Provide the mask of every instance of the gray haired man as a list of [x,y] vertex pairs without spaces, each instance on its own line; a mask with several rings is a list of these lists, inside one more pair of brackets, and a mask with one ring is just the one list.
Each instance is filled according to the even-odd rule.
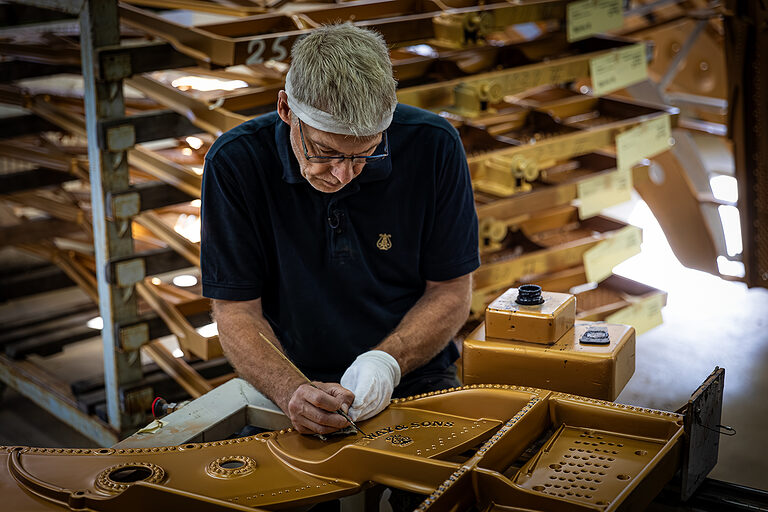
[[[204,295],[211,298],[224,352],[238,372],[279,406],[301,433],[327,433],[349,425],[335,410],[343,409],[355,420],[369,418],[387,407],[392,396],[405,396],[457,385],[453,363],[459,354],[451,339],[467,317],[470,300],[470,273],[479,265],[476,216],[465,155],[457,131],[437,115],[397,103],[392,68],[386,45],[378,34],[346,24],[323,26],[295,43],[285,89],[278,94],[276,112],[255,118],[222,135],[207,154],[202,193],[202,279]],[[268,336],[317,385],[309,386],[258,335]]]

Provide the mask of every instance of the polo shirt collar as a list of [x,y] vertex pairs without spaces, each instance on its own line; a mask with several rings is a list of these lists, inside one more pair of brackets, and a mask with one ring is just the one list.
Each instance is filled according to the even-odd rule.
[[[278,154],[282,167],[283,180],[290,184],[307,183],[305,179],[301,174],[298,163],[291,146],[290,137],[290,127],[277,115],[275,133],[275,142]],[[371,182],[383,180],[389,177],[392,171],[391,156],[386,157],[388,158],[366,164],[362,173],[352,182]],[[383,142],[376,148],[376,152],[384,150],[384,146]],[[390,137],[390,153],[392,149],[392,142]]]

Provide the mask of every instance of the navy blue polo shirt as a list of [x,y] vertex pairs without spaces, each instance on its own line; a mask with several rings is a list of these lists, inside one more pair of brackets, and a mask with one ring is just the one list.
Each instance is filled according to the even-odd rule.
[[[356,356],[382,342],[423,294],[427,280],[442,281],[465,275],[478,267],[477,221],[466,158],[457,130],[437,115],[410,106],[398,105],[388,132],[390,157],[366,165],[360,175],[342,189],[330,194],[317,191],[302,177],[289,140],[290,127],[273,112],[248,121],[222,135],[206,154],[202,193],[202,250],[201,259],[203,294],[208,298],[238,301],[261,298],[263,312],[290,358],[311,378],[336,383]],[[418,372],[445,369],[459,356],[453,342]]]

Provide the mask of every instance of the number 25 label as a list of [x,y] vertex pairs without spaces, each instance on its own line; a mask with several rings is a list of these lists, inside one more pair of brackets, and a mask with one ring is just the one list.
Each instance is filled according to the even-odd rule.
[[[264,60],[263,55],[266,48],[266,42],[263,40],[251,40],[248,45],[248,50],[249,56],[244,64],[249,65],[261,64]],[[280,61],[284,60],[288,55],[287,49],[283,46],[283,42],[288,36],[280,36],[273,41],[271,48],[271,60]]]

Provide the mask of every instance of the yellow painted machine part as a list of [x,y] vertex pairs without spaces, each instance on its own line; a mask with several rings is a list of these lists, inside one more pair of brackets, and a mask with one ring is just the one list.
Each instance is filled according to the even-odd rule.
[[[477,327],[463,342],[462,358],[463,380],[464,384],[496,383],[538,387],[606,400],[612,400],[616,398],[634,373],[635,365],[635,333],[633,328],[623,325],[582,322],[576,322],[575,327],[552,345],[546,345],[487,337],[484,323]],[[591,325],[599,325],[608,331],[611,342],[607,345],[593,345],[581,343],[580,339]]]
[[487,307],[485,316],[487,336],[497,338],[550,345],[554,343],[573,327],[576,311],[576,302],[573,295],[564,293],[542,292],[543,303],[539,305],[526,306],[517,304],[518,288],[511,288],[498,297]]

